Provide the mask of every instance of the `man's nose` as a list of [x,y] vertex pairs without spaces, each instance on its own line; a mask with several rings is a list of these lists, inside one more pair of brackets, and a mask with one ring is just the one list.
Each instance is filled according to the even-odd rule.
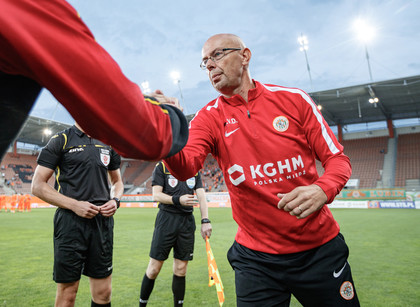
[[215,61],[211,58],[210,57],[207,61],[206,65],[206,69],[209,71],[215,68],[216,66],[216,65]]

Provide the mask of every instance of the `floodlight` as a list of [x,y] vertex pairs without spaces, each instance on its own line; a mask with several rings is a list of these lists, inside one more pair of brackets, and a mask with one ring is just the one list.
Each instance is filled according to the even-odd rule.
[[170,75],[174,82],[174,84],[178,84],[178,86],[180,94],[181,101],[183,104],[184,100],[181,87],[180,73],[177,71],[172,71],[170,74]]
[[354,30],[355,30],[358,37],[361,41],[365,43],[371,41],[375,34],[375,29],[371,26],[361,19],[357,19],[354,23],[353,26]]
[[180,82],[180,73],[177,71],[172,71],[170,74],[170,75],[174,82],[174,84],[176,84]]
[[311,90],[313,90],[312,78],[311,75],[309,63],[306,51],[308,50],[308,40],[306,36],[302,34],[298,37],[298,42],[300,46],[300,51],[304,52],[306,62],[307,66],[307,69],[311,85]]
[[375,33],[375,29],[371,26],[361,19],[357,19],[354,23],[353,26],[354,30],[355,30],[358,37],[364,44],[365,48],[365,53],[369,72],[370,80],[373,81],[372,73],[370,65],[369,55],[367,46],[367,42],[372,40],[373,37]]
[[308,40],[306,36],[302,35],[298,37],[298,41],[301,46],[307,46],[308,44]]

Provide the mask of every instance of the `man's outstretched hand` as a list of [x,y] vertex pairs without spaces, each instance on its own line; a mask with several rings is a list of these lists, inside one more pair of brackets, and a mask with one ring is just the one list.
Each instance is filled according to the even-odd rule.
[[172,105],[183,111],[183,109],[181,105],[180,104],[178,99],[174,97],[169,97],[164,95],[164,93],[160,90],[158,89],[153,92],[148,94],[147,95],[152,97],[156,99],[159,103],[163,104],[167,104]]

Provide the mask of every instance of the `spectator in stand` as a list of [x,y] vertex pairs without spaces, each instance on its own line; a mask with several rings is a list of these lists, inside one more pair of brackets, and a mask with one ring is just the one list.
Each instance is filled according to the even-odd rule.
[[[347,261],[349,251],[338,225],[327,206],[345,185],[351,174],[350,162],[336,138],[309,95],[299,89],[261,83],[251,78],[249,67],[251,51],[238,36],[230,34],[218,34],[209,38],[203,46],[201,68],[205,70],[213,86],[221,95],[204,107],[190,123],[190,135],[186,147],[178,154],[164,160],[173,175],[180,180],[188,178],[202,168],[204,161],[209,153],[215,157],[226,178],[232,205],[233,216],[238,225],[238,231],[234,242],[228,253],[228,259],[235,272],[235,281],[238,307],[259,306],[289,306],[292,293],[303,306],[359,306],[350,267]],[[323,176],[319,177],[316,170],[315,157],[321,161],[325,169]]]
[[138,85],[127,79],[113,59],[97,42],[74,8],[65,0],[44,0],[30,1],[0,0],[0,130],[2,134],[0,141],[0,159],[5,152],[25,121],[42,88],[47,88],[70,113],[90,136],[112,146],[115,150],[124,156],[144,160],[157,160],[174,154],[184,146],[188,137],[188,126],[185,117],[179,109],[158,103],[161,96],[157,90],[153,97],[144,98]]

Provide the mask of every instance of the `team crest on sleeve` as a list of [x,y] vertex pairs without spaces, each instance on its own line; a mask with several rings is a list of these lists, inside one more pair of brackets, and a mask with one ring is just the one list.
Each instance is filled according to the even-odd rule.
[[105,149],[101,149],[100,157],[101,161],[104,166],[108,166],[110,162],[110,154],[109,150]]
[[280,132],[284,132],[288,129],[289,125],[289,120],[284,116],[277,116],[273,121],[273,125],[274,129]]
[[191,177],[193,178],[189,178],[186,182],[187,186],[191,189],[193,189],[195,187],[196,181],[195,177]]
[[352,283],[350,281],[346,281],[341,285],[340,289],[340,293],[342,297],[346,300],[350,300],[353,299],[354,295],[354,291]]
[[173,187],[177,186],[178,182],[178,180],[174,177],[171,175],[169,175],[168,178],[168,183],[170,187],[175,188]]

